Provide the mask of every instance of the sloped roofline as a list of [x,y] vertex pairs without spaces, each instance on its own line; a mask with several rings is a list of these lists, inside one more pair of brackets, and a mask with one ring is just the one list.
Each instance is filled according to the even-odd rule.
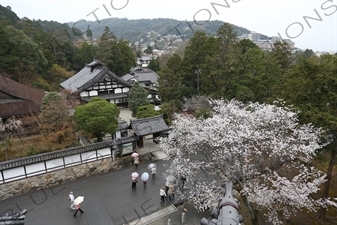
[[85,84],[78,88],[78,91],[82,91],[91,86],[102,78],[106,74],[108,74],[108,76],[114,79],[120,83],[121,83],[126,86],[130,88],[131,86],[132,88],[132,84],[127,81],[124,80],[119,77],[109,70],[108,69],[107,67],[103,67],[105,68],[91,80]]
[[20,99],[27,100],[40,104],[42,103],[42,100],[45,94],[44,90],[31,87],[24,85],[4,76],[0,74],[0,91],[1,91],[15,97]]
[[[159,133],[170,130],[171,129],[165,122],[163,118],[163,115],[160,115],[156,116],[139,119],[136,119],[130,120],[130,125],[129,127],[134,130],[134,133],[139,136],[142,136],[150,134]],[[158,121],[154,123],[153,124],[154,121]]]

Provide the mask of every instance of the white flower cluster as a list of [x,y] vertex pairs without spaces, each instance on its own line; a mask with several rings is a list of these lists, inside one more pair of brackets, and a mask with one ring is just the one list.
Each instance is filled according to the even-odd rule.
[[322,130],[314,127],[310,124],[300,125],[296,113],[289,108],[273,105],[253,103],[247,105],[234,100],[227,102],[220,100],[211,100],[212,106],[211,118],[205,119],[198,119],[194,117],[182,115],[176,115],[172,128],[173,137],[161,139],[160,148],[172,158],[172,163],[168,171],[172,174],[183,174],[190,179],[190,189],[189,196],[199,210],[213,209],[224,192],[223,183],[226,179],[233,181],[236,190],[244,200],[248,209],[252,212],[253,205],[260,209],[267,210],[266,216],[272,224],[281,224],[279,213],[283,213],[285,219],[300,209],[305,208],[311,211],[315,210],[319,203],[311,198],[311,194],[317,192],[324,179],[325,175],[316,169],[306,167],[315,155],[316,151],[328,143],[321,143]]

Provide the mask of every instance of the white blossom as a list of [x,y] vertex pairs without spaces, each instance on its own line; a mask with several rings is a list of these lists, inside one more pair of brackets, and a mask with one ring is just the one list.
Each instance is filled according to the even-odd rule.
[[325,182],[325,175],[320,171],[312,167],[307,167],[315,155],[317,150],[327,143],[321,143],[321,137],[324,131],[309,124],[301,125],[298,122],[297,114],[288,108],[265,104],[251,103],[247,105],[234,100],[227,102],[220,100],[211,100],[212,109],[211,113],[212,117],[207,119],[197,119],[192,116],[176,115],[172,127],[172,137],[161,139],[160,148],[172,159],[172,163],[166,172],[176,176],[183,175],[192,182],[190,191],[188,195],[193,201],[196,208],[202,211],[217,207],[219,199],[224,195],[224,181],[228,179],[233,181],[237,193],[248,200],[248,204],[253,203],[259,209],[267,209],[266,220],[274,224],[281,224],[278,214],[283,212],[284,218],[289,218],[291,214],[305,207],[310,211],[314,211],[320,204],[311,198],[311,194],[317,192],[321,184]]

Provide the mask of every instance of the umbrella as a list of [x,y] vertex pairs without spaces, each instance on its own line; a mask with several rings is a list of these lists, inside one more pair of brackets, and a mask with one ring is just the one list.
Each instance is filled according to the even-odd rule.
[[144,172],[141,176],[141,180],[143,181],[147,181],[149,177],[149,174],[146,172]]
[[136,172],[134,172],[131,174],[132,178],[136,178],[140,175]]
[[156,164],[154,163],[152,163],[148,165],[147,168],[150,172],[154,166],[155,168],[156,166]]
[[167,177],[166,180],[168,182],[173,182],[177,179],[173,176],[171,175]]
[[74,201],[74,205],[77,205],[81,204],[84,200],[84,196],[78,196]]
[[133,157],[138,157],[140,155],[136,152],[134,152],[130,155]]

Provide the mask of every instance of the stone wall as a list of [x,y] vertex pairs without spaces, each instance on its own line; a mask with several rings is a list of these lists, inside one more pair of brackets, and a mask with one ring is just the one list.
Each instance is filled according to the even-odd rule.
[[[54,187],[60,184],[75,180],[79,178],[91,176],[95,174],[108,172],[112,170],[118,170],[129,166],[133,166],[133,159],[129,156],[124,156],[126,157],[117,158],[113,161],[112,158],[108,158],[97,161],[79,165],[55,171],[16,181],[0,185],[0,199],[4,199],[38,190],[43,188],[47,188]],[[146,162],[151,161],[155,159],[151,153],[141,155],[142,162]]]

